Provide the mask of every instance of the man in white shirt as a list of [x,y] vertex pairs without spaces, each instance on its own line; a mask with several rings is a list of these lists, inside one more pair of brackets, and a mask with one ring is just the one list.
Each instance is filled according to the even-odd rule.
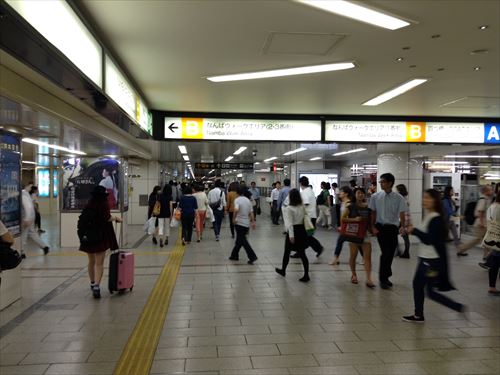
[[239,260],[239,251],[241,247],[244,247],[248,257],[248,264],[252,264],[257,260],[257,256],[248,241],[247,236],[250,226],[255,230],[255,221],[253,211],[252,203],[245,195],[247,192],[247,188],[240,185],[238,188],[238,197],[235,199],[234,204],[233,220],[237,236],[235,244],[229,259],[235,261]]
[[24,259],[26,256],[24,250],[27,244],[28,237],[30,237],[43,251],[45,255],[49,253],[49,247],[45,243],[40,237],[37,230],[35,228],[35,210],[33,201],[28,191],[22,189],[22,226],[21,224],[22,232],[21,231],[22,246],[21,255]]
[[[302,176],[299,180],[300,186],[300,192],[303,203],[310,218],[314,226],[316,225],[317,213],[316,202],[316,198],[315,194],[313,190],[309,185],[309,181],[306,176]],[[308,242],[309,246],[317,253],[317,258],[321,255],[324,249],[320,242],[313,236],[308,236]],[[297,253],[290,257],[296,258],[300,257]]]
[[271,207],[271,216],[273,224],[278,225],[279,225],[279,221],[280,213],[278,206],[279,195],[281,187],[281,183],[279,181],[275,183],[275,188],[272,190],[271,195],[272,206]]
[[[493,190],[491,185],[486,185],[481,187],[481,195],[477,201],[474,213],[475,218],[474,227],[474,239],[460,246],[457,255],[460,256],[466,256],[468,250],[481,243],[486,233],[487,226],[486,213],[488,209],[491,204],[493,194]],[[484,250],[483,259],[487,256],[488,252],[485,248]]]
[[224,193],[221,188],[221,180],[216,180],[214,184],[215,187],[208,193],[208,197],[209,205],[213,212],[215,218],[215,222],[213,224],[216,241],[219,241],[220,237],[220,231],[222,222],[224,215],[226,204],[226,198]]

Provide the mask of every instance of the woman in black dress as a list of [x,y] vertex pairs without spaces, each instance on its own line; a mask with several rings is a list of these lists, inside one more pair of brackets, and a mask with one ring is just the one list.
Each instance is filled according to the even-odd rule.
[[[148,199],[148,220],[151,218],[154,207],[159,198],[161,187],[159,186],[155,186]],[[154,233],[153,232],[152,241],[156,246],[158,242]],[[155,231],[156,233],[156,227],[158,227],[158,220],[156,220],[155,225]]]
[[90,285],[94,298],[100,298],[100,284],[103,273],[103,267],[106,251],[109,249],[113,250],[118,249],[118,245],[112,222],[114,221],[119,223],[123,222],[121,218],[115,216],[111,216],[107,198],[108,194],[106,190],[103,186],[96,186],[92,193],[92,197],[87,204],[81,215],[88,215],[92,220],[95,233],[99,231],[98,236],[96,236],[97,240],[90,242],[81,243],[80,250],[87,253],[88,257],[88,272],[90,280]]

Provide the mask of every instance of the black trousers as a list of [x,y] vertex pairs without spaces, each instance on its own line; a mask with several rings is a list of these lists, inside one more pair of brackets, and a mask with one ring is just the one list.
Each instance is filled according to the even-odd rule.
[[279,224],[279,221],[280,213],[278,209],[277,199],[272,202],[271,213],[272,222],[275,224]]
[[489,284],[490,288],[495,288],[498,275],[500,267],[500,254],[497,253],[499,252],[493,251],[491,255],[488,258],[487,263],[489,267]]
[[235,232],[235,226],[233,222],[233,220],[234,212],[228,212],[229,217],[230,227],[231,234],[234,238]]
[[395,252],[397,248],[398,244],[398,238],[399,230],[397,226],[393,225],[388,225],[376,224],[376,228],[377,228],[379,232],[377,236],[378,242],[381,249],[380,263],[379,270],[379,280],[382,282],[388,281],[392,274],[392,270],[391,268]]
[[37,211],[35,211],[35,227],[39,229],[41,229],[41,216],[39,212]]
[[306,250],[301,248],[295,249],[293,244],[291,244],[288,233],[287,233],[285,241],[284,253],[282,263],[282,270],[285,271],[289,263],[290,255],[291,251],[295,251],[299,255],[303,265],[304,271],[304,276],[308,276],[309,268],[309,264],[308,259],[306,255],[305,251]]
[[[319,241],[313,236],[308,236],[308,239],[307,239],[309,247],[310,247],[317,253],[321,252],[323,248],[323,247]],[[314,227],[316,227],[316,218],[311,218],[311,221]]]
[[463,305],[439,293],[433,289],[433,278],[428,276],[430,270],[435,269],[437,265],[438,259],[429,259],[419,258],[419,262],[417,268],[413,281],[414,300],[415,308],[415,315],[419,317],[424,317],[424,309],[425,287],[427,287],[427,291],[428,297],[436,302],[456,311],[462,311]]
[[195,217],[195,213],[189,214],[184,214],[183,212],[181,220],[182,224],[182,238],[187,242],[191,242],[193,230],[193,225]]
[[257,256],[249,243],[247,239],[247,235],[249,231],[248,227],[241,226],[239,225],[235,225],[236,235],[236,242],[231,254],[231,258],[238,259],[239,257],[239,252],[242,246],[245,250],[249,260],[256,260]]

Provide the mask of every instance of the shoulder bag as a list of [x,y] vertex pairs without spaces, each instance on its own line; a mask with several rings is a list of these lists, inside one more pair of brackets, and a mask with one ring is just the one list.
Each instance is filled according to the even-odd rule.
[[485,236],[483,240],[483,246],[488,249],[494,251],[500,252],[500,223],[493,219],[493,207],[495,210],[499,209],[499,205],[495,205],[494,207],[492,206],[488,209],[487,214],[488,221],[487,222],[487,230]]
[[0,271],[8,270],[16,268],[22,261],[22,258],[20,254],[17,250],[12,249],[11,245],[5,242],[0,241]]
[[315,227],[313,224],[309,215],[304,206],[304,225],[306,232],[308,236],[313,236],[315,232]]
[[[342,222],[340,232],[343,239],[348,242],[359,243],[363,243],[365,236],[366,238],[367,225],[366,221],[361,221],[357,222]],[[359,216],[356,206],[353,204],[349,206],[349,218],[354,218]]]

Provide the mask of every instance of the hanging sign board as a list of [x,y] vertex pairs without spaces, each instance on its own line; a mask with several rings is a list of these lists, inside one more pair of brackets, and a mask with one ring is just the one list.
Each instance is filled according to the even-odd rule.
[[240,170],[253,170],[254,168],[254,164],[252,163],[226,163],[223,162],[219,163],[195,163],[195,169],[228,169],[235,170],[233,169]]
[[500,143],[500,139],[498,131],[500,131],[500,124],[468,123],[434,122],[373,121],[327,121],[325,127],[325,141],[340,142],[377,142],[426,143],[463,143],[467,144],[496,143]]
[[321,121],[293,120],[228,119],[204,118],[180,118],[166,117],[164,120],[164,139],[213,140],[220,141],[229,140],[252,141],[310,141],[317,142],[321,141]]

